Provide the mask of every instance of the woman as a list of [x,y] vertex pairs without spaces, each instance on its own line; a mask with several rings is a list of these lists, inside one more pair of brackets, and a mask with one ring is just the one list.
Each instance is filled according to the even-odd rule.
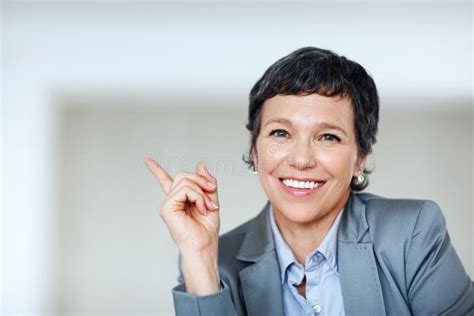
[[437,203],[425,200],[389,199],[366,193],[357,193],[368,186],[368,172],[364,166],[376,140],[379,106],[376,85],[361,65],[327,50],[309,47],[297,50],[273,64],[251,90],[248,123],[251,139],[248,163],[258,175],[269,201],[258,216],[219,238],[218,184],[203,163],[199,163],[195,174],[181,172],[173,180],[159,164],[147,157],[144,161],[160,182],[166,196],[159,211],[180,251],[181,282],[173,291],[176,315],[374,315],[462,315],[474,313],[474,292],[472,284],[450,242],[443,216]]

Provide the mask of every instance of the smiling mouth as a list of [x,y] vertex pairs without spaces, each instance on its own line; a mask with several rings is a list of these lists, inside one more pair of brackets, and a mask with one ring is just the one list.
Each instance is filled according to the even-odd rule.
[[294,179],[284,178],[279,178],[279,181],[283,190],[293,196],[299,197],[311,195],[313,193],[318,191],[326,182],[326,181],[317,180],[313,181],[299,181]]
[[300,181],[293,179],[291,179],[279,178],[280,182],[281,182],[286,186],[291,188],[304,189],[312,189],[322,185],[326,182],[324,181],[317,180],[311,181]]

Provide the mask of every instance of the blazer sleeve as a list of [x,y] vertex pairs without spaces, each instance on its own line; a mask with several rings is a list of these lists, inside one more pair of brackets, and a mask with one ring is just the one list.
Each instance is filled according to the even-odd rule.
[[406,261],[406,273],[408,289],[408,296],[411,310],[414,315],[474,315],[474,290],[473,285],[450,241],[446,226],[446,222],[438,205],[432,201],[425,201],[418,214],[412,235]]
[[229,287],[221,280],[221,286],[222,288],[218,293],[205,296],[198,296],[190,294],[185,291],[184,283],[181,283],[173,289],[173,296],[176,316],[200,315],[205,316],[209,315],[222,316],[232,316],[237,315],[234,308]]
[[[214,294],[203,296],[194,295],[186,292],[183,276],[180,269],[180,273],[178,279],[179,284],[174,288],[172,290],[175,312],[175,316],[189,316],[187,315],[205,316],[209,315],[214,316],[236,316],[237,314],[234,307],[229,286],[221,279],[221,290]],[[179,255],[178,260],[178,268],[181,258]]]

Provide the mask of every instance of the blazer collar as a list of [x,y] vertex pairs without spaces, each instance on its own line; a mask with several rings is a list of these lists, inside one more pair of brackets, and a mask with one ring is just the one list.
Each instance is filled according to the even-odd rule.
[[338,241],[359,243],[360,242],[367,241],[366,234],[368,231],[369,227],[366,216],[366,201],[371,195],[364,193],[356,194],[358,193],[351,193],[348,200],[345,205],[341,220],[338,236]]
[[239,272],[239,278],[242,285],[242,291],[246,304],[247,312],[249,316],[271,315],[279,316],[283,316],[283,300],[281,287],[279,266],[274,244],[269,218],[270,201],[268,201],[258,216],[251,222],[243,241],[242,245],[237,256],[238,260],[251,263]]
[[[366,214],[366,203],[373,195],[366,193],[351,193],[343,211],[338,234],[337,258],[344,305],[346,315],[381,315],[385,314],[384,302],[372,244],[368,233],[369,229]],[[268,200],[261,212],[250,224],[237,256],[238,260],[250,263],[247,267],[240,271],[239,275],[249,315],[259,315],[268,314],[270,307],[272,315],[283,315],[283,301],[282,297],[279,266],[269,219],[270,202]]]
[[[269,219],[270,201],[267,201],[263,208],[256,218],[251,222],[236,259],[247,262],[257,262],[262,255],[275,249],[274,241]],[[338,241],[359,243],[360,242],[368,241],[367,233],[369,228],[366,217],[366,201],[373,195],[366,193],[351,193],[343,211],[338,234]]]
[[366,193],[356,194],[352,193],[345,207],[338,235],[338,252],[337,256],[341,286],[345,311],[346,315],[386,315],[385,307],[381,285],[378,272],[378,268],[375,256],[372,242],[370,238],[369,227],[367,220],[367,201],[374,195]]
[[275,249],[275,247],[269,218],[270,204],[268,200],[262,210],[256,218],[252,220],[243,241],[240,249],[236,258],[239,260],[249,262],[257,262],[262,255]]
[[[256,218],[251,222],[236,259],[247,262],[257,262],[262,255],[275,249],[274,241],[269,218],[270,205],[270,201],[267,201],[263,208]],[[373,195],[366,193],[351,193],[343,211],[338,234],[338,241],[353,242],[361,242],[365,241],[366,234],[369,228],[366,217],[365,206],[365,201]]]

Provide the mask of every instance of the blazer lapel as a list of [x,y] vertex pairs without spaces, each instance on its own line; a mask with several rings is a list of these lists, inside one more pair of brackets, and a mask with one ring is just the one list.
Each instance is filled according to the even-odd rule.
[[369,229],[366,218],[366,204],[359,196],[365,196],[361,194],[352,194],[346,205],[341,220],[338,236],[338,266],[344,305],[346,315],[385,315],[384,301],[372,244],[367,233]]
[[283,303],[280,278],[279,268],[277,260],[275,258],[275,251],[264,253],[256,263],[251,265],[244,269],[239,273],[248,314],[252,316],[273,315],[279,315],[283,316]]
[[281,286],[279,266],[274,244],[270,223],[268,217],[270,202],[268,201],[262,211],[253,222],[244,239],[237,257],[238,260],[249,263],[249,265],[240,271],[239,275],[248,315],[253,316],[272,315],[279,316],[283,316],[283,302]]

